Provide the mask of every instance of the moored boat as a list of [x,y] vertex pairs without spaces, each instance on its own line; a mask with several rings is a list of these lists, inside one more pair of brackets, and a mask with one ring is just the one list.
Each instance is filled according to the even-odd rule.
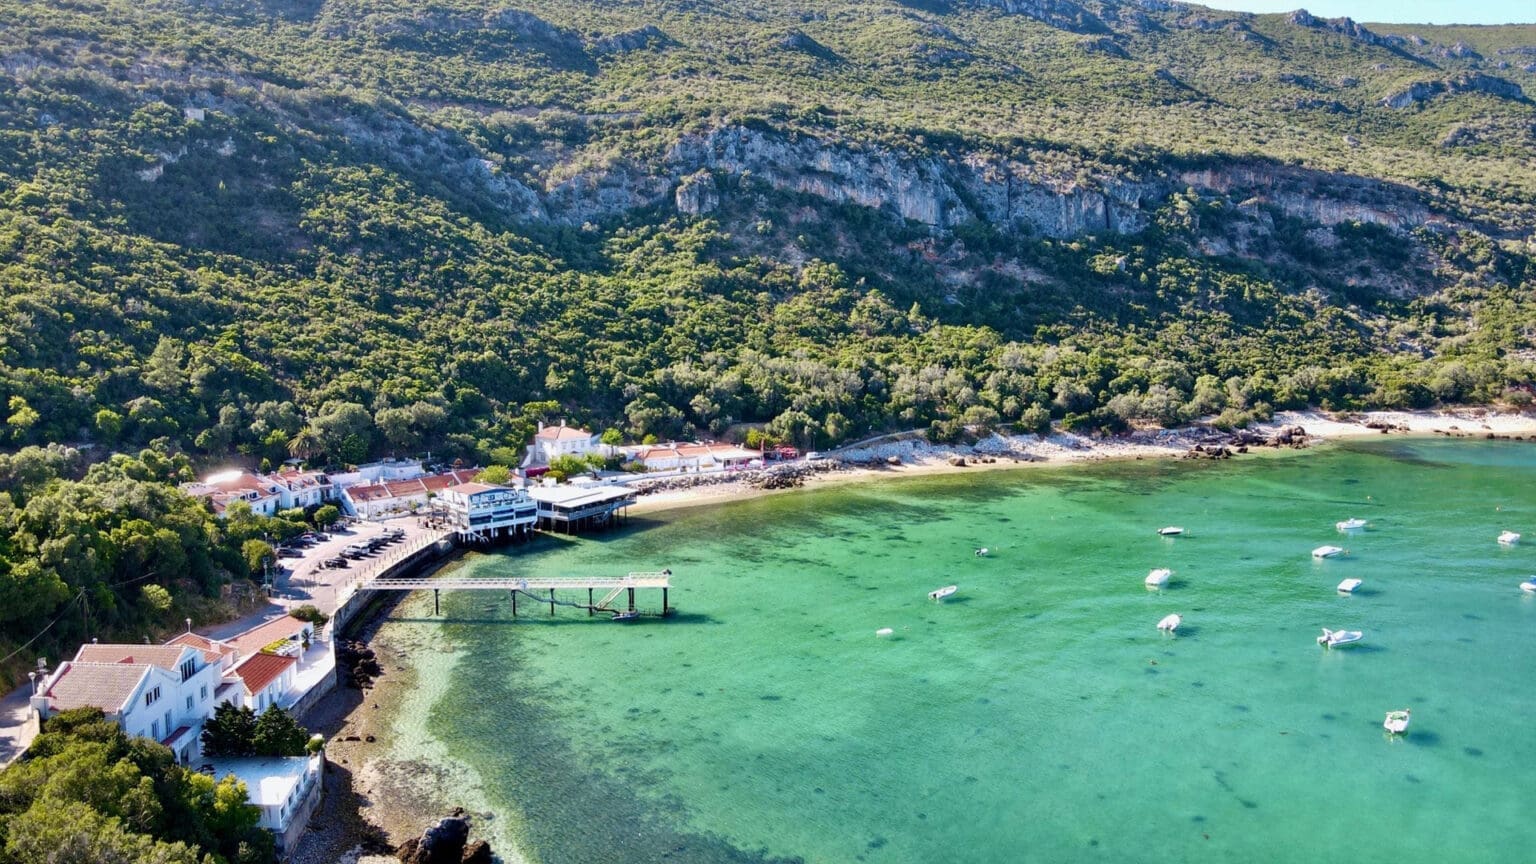
[[1513,545],[1518,544],[1521,538],[1521,534],[1511,531],[1506,530],[1498,536],[1498,543],[1505,545]]
[[1337,530],[1342,531],[1348,531],[1362,529],[1368,525],[1368,520],[1357,518],[1350,518],[1336,523]]
[[1327,648],[1337,647],[1360,641],[1363,637],[1363,631],[1331,630],[1327,628],[1323,628],[1321,636],[1317,637],[1317,643]]
[[1183,527],[1175,526],[1169,526],[1158,529],[1157,533],[1161,536],[1177,536],[1183,534],[1185,530]]
[[1323,559],[1335,557],[1346,553],[1346,550],[1340,547],[1329,545],[1325,545],[1316,548],[1311,552],[1312,558]]
[[1167,615],[1157,623],[1157,629],[1164,632],[1173,633],[1179,626],[1182,620],[1181,616],[1177,613]]
[[950,585],[931,591],[928,595],[931,600],[941,600],[950,596],[957,592],[959,586],[955,585]]
[[1384,729],[1393,735],[1406,733],[1411,721],[1411,709],[1402,709],[1404,710],[1387,712],[1383,725]]
[[1167,568],[1158,568],[1150,571],[1144,581],[1146,586],[1156,588],[1160,588],[1166,585],[1173,572]]
[[894,632],[893,628],[887,627],[878,629],[876,632],[877,637],[886,637],[892,635]]
[[1523,591],[1531,593],[1536,593],[1536,576],[1531,576],[1526,581],[1522,582],[1520,586]]
[[1351,578],[1343,580],[1337,587],[1337,590],[1341,593],[1352,593],[1362,584],[1362,580],[1358,578]]

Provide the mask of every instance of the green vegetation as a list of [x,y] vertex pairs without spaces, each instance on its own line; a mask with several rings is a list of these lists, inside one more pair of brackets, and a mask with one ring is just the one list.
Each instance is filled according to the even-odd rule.
[[[1041,2],[1071,13],[1043,21],[978,0],[714,4],[548,0],[521,10],[487,0],[284,0],[0,2],[0,447],[0,598],[0,641],[15,648],[58,617],[39,647],[145,632],[267,568],[273,542],[302,529],[298,513],[267,521],[235,507],[225,524],[165,487],[198,469],[299,459],[326,466],[425,451],[469,464],[513,466],[539,422],[584,422],[613,440],[759,434],[810,449],[884,430],[921,428],[944,440],[974,428],[1110,430],[1214,416],[1225,426],[1308,404],[1339,409],[1530,402],[1535,376],[1536,109],[1512,87],[1536,92],[1536,27],[1392,27],[1393,43],[1331,25],[1157,4]],[[1400,110],[1381,100],[1421,88]]]
[[209,757],[288,757],[305,755],[310,736],[308,731],[297,723],[287,711],[278,707],[269,708],[258,715],[252,708],[223,703],[205,724],[201,739],[203,751]]
[[263,864],[274,856],[272,835],[258,827],[259,809],[248,804],[246,787],[231,775],[220,780],[179,767],[169,749],[146,738],[129,738],[95,708],[61,712],[50,719],[23,758],[0,772],[0,818],[3,822],[4,845],[0,857],[7,864]]
[[[237,509],[228,520],[216,519],[204,502],[189,497],[168,484],[192,478],[187,458],[146,450],[135,457],[119,454],[87,467],[81,451],[52,444],[46,448],[27,446],[13,454],[0,454],[0,648],[12,655],[0,668],[8,682],[22,681],[35,656],[71,656],[78,645],[93,638],[134,642],[178,625],[185,617],[200,620],[220,614],[220,593],[233,577],[242,582],[252,571],[242,552],[248,544],[266,545],[261,536],[286,537],[303,530],[299,524],[252,514],[248,508]],[[36,636],[23,655],[15,652]]]

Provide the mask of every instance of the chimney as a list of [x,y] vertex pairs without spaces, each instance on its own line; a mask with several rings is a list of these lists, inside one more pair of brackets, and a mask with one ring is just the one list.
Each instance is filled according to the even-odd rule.
[[544,422],[541,419],[538,423],[538,431],[542,432],[544,430],[545,426]]
[[187,633],[191,633],[192,629],[191,622],[191,618],[186,618],[185,621],[187,629]]

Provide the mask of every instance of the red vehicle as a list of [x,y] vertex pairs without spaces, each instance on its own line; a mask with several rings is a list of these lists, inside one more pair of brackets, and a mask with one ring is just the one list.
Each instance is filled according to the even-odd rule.
[[800,453],[797,448],[786,446],[778,446],[772,451],[774,455],[773,457],[782,460],[788,460],[799,459]]

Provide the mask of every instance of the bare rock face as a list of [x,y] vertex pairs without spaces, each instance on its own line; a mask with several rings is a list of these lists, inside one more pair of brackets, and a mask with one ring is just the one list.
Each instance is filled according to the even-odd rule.
[[713,175],[706,170],[701,170],[684,178],[679,184],[675,194],[675,202],[678,212],[697,217],[713,211],[719,206],[720,200]]
[[1069,0],[979,0],[980,5],[992,6],[1008,13],[1029,17],[1056,28],[1073,32],[1090,34],[1109,33],[1110,29],[1103,20],[1087,9]]
[[1449,79],[1418,81],[1381,99],[1379,104],[1392,109],[1405,109],[1440,95],[1468,92],[1479,92],[1514,101],[1525,101],[1526,97],[1519,85],[1509,80],[1479,73],[1472,73]]

